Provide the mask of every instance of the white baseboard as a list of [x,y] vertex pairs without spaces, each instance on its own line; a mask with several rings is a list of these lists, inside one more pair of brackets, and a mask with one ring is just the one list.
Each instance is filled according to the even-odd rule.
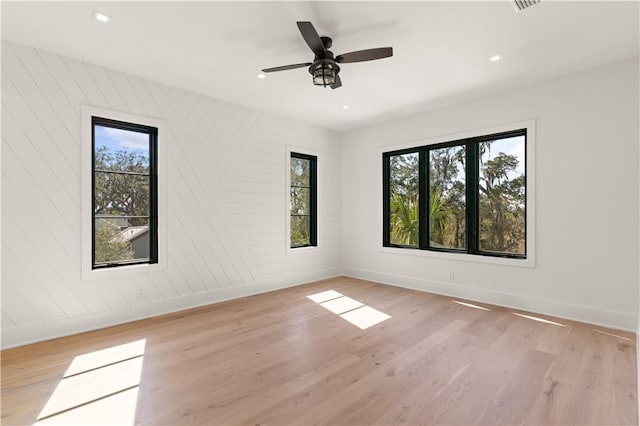
[[297,275],[293,278],[275,279],[257,284],[244,285],[222,289],[138,305],[125,309],[98,313],[49,322],[31,324],[24,326],[2,330],[1,349],[5,349],[99,329],[179,311],[286,288],[343,275],[341,268],[331,268]]
[[609,328],[634,332],[638,332],[638,319],[635,315],[604,310],[586,306],[567,303],[559,301],[531,297],[450,283],[356,268],[346,267],[342,269],[345,276],[367,280],[389,285],[481,302],[516,309],[563,318]]
[[[638,393],[636,395],[640,395],[640,319],[639,317],[637,323],[636,336],[636,358],[637,388]],[[640,399],[637,398],[637,403],[638,407],[637,408],[639,416],[640,414]]]
[[139,305],[124,310],[110,311],[44,323],[32,324],[20,327],[6,329],[2,331],[1,350],[103,328],[192,308],[296,286],[339,276],[345,276],[372,281],[389,285],[481,302],[553,316],[610,328],[636,332],[640,331],[637,317],[633,315],[610,311],[545,299],[535,298],[425,279],[381,272],[348,267],[315,271],[286,280],[278,279],[262,283],[233,287]]

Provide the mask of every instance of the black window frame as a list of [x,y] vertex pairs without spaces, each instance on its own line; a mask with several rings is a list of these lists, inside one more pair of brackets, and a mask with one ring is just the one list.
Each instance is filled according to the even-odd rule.
[[[158,263],[158,173],[157,169],[158,163],[158,128],[140,124],[116,120],[104,117],[91,116],[91,144],[92,149],[91,156],[91,201],[92,205],[91,218],[91,260],[92,270],[99,270],[134,265]],[[149,138],[149,214],[149,258],[138,259],[100,263],[96,264],[95,253],[95,223],[96,219],[95,188],[95,172],[104,173],[105,171],[96,170],[95,163],[95,132],[96,126],[101,126],[148,134]],[[107,172],[117,174],[132,174],[112,171]]]
[[[289,227],[289,233],[291,229],[291,216],[309,216],[310,230],[309,228],[310,242],[307,244],[302,244],[292,245],[291,236],[289,238],[289,247],[293,249],[305,247],[313,247],[317,246],[317,156],[295,152],[290,152],[289,164],[288,167],[291,168],[291,159],[296,158],[309,161],[309,187],[301,187],[309,189],[309,215],[293,215],[291,212],[291,208],[289,205],[289,216],[290,220]],[[288,189],[290,193],[293,186],[291,180],[290,180]]]
[[[436,252],[453,253],[526,260],[527,256],[528,209],[527,200],[527,182],[528,178],[527,167],[527,148],[528,140],[526,127],[519,129],[479,136],[386,152],[382,154],[383,165],[383,246],[387,247],[431,251]],[[525,204],[524,231],[524,253],[500,253],[480,250],[479,245],[479,157],[478,150],[480,143],[513,137],[524,136],[525,152],[524,200]],[[466,234],[466,249],[431,247],[429,235],[430,230],[428,213],[429,199],[428,187],[429,183],[430,160],[430,151],[455,146],[465,146],[465,160]],[[419,233],[417,246],[396,244],[391,243],[390,226],[391,213],[390,162],[391,157],[409,153],[418,153],[418,180],[419,184],[418,197],[418,203]]]

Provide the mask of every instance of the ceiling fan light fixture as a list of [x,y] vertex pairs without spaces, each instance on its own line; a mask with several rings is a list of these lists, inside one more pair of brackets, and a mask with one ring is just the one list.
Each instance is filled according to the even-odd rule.
[[313,84],[317,86],[324,86],[324,87],[333,85],[336,81],[336,76],[339,68],[333,64],[328,62],[320,62],[313,65],[312,66]]
[[340,64],[346,63],[370,61],[389,57],[393,56],[393,49],[389,47],[369,49],[354,51],[335,56],[329,49],[332,45],[332,39],[329,37],[320,37],[311,22],[305,21],[297,21],[298,28],[304,40],[315,56],[313,62],[301,63],[262,69],[262,72],[267,73],[294,69],[308,67],[308,71],[312,76],[312,83],[317,86],[328,87],[335,89],[342,87],[342,81],[340,75]]

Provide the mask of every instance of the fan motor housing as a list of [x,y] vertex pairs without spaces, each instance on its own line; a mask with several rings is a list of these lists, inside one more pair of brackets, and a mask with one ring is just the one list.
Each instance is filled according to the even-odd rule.
[[330,37],[322,36],[321,39],[325,49],[328,49],[332,47],[332,40]]

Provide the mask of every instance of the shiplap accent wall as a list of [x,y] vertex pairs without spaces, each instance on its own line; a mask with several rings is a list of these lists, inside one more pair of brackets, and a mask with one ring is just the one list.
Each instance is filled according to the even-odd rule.
[[[338,134],[227,102],[19,44],[2,42],[2,347],[9,347],[227,299],[341,274],[341,154]],[[81,139],[81,105],[88,105],[166,120],[169,132],[167,189],[168,261],[165,271],[95,280],[81,280],[81,145],[91,141]],[[319,247],[287,256],[285,236],[287,144],[319,152]],[[141,297],[136,287],[144,289]]]

